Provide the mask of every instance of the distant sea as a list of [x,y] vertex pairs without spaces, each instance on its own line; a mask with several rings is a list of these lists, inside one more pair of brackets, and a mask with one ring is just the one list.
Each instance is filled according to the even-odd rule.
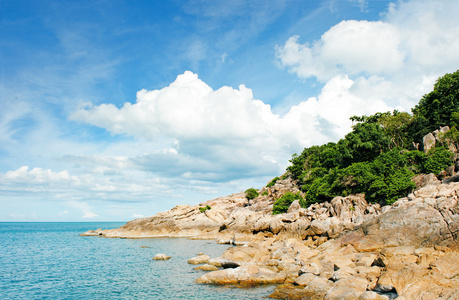
[[[218,245],[215,241],[201,240],[190,240],[182,238],[130,239],[91,237],[82,237],[78,235],[90,229],[109,229],[119,227],[125,223],[0,223],[0,299],[215,299],[262,299],[270,294],[275,287],[269,286],[244,289],[194,284],[194,280],[205,272],[193,271],[194,265],[189,265],[186,261],[201,252],[213,257],[219,257],[229,245]],[[167,261],[153,261],[152,257],[158,253],[163,253],[173,257]]]

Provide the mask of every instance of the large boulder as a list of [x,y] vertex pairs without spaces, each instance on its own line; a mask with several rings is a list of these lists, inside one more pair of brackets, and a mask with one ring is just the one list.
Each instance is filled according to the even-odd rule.
[[275,272],[266,268],[260,267],[256,265],[251,264],[233,269],[227,269],[211,272],[208,273],[198,278],[195,282],[200,284],[231,285],[237,284],[244,285],[275,284],[284,283],[286,277],[285,274]]
[[459,233],[459,210],[456,192],[459,188],[459,183],[454,183],[447,185],[429,185],[415,192],[412,197],[412,201],[408,201],[396,207],[389,208],[386,212],[373,219],[369,220],[362,225],[360,229],[339,237],[342,244],[350,244],[360,251],[372,251],[386,247],[394,247],[407,245],[417,247],[423,247],[433,245],[438,245],[456,247]]

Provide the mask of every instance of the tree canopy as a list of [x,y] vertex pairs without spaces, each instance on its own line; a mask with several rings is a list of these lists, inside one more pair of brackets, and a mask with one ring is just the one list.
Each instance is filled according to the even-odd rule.
[[[447,144],[452,143],[459,146],[459,132],[456,128],[459,124],[459,70],[451,74],[447,74],[436,81],[433,91],[423,96],[419,103],[412,110],[412,114],[398,111],[379,113],[369,116],[354,116],[350,119],[355,122],[350,133],[338,142],[305,148],[300,155],[294,154],[287,169],[294,178],[298,180],[300,188],[305,197],[293,194],[278,200],[275,204],[277,214],[285,211],[294,199],[298,199],[303,207],[316,203],[330,200],[336,196],[345,196],[351,194],[364,193],[367,201],[390,205],[399,198],[405,196],[416,187],[411,179],[416,173],[432,173],[437,174],[453,163],[453,155],[447,148]],[[439,128],[442,126],[450,126],[451,130],[439,138],[449,143],[438,143],[436,147],[427,153],[418,150],[414,146],[422,141],[422,136]]]

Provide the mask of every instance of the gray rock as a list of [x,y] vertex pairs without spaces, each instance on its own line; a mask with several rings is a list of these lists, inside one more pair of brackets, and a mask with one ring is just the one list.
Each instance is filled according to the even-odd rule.
[[434,134],[430,133],[423,137],[423,149],[426,154],[431,148],[435,147],[436,142],[436,138],[435,138]]

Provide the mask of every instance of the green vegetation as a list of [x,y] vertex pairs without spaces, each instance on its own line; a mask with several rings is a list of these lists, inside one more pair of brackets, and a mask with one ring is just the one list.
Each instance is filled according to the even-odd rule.
[[276,201],[273,206],[273,215],[274,215],[287,212],[288,209],[293,201],[297,200],[301,201],[304,200],[301,196],[299,192],[295,194],[291,192],[288,192],[282,196],[278,199]]
[[[418,105],[412,110],[412,114],[397,111],[375,114],[371,116],[355,116],[350,119],[354,122],[351,132],[338,142],[305,148],[300,155],[294,154],[290,160],[291,166],[287,169],[293,178],[298,180],[300,189],[305,195],[304,199],[297,195],[285,195],[275,202],[272,214],[285,212],[293,199],[299,199],[301,206],[306,207],[314,203],[328,201],[337,196],[346,196],[351,194],[364,193],[367,201],[390,205],[399,198],[405,196],[416,187],[411,178],[417,173],[432,173],[437,174],[453,163],[453,155],[447,148],[451,143],[459,147],[459,132],[456,128],[459,124],[459,70],[452,74],[446,74],[437,81],[432,92],[423,96]],[[426,134],[440,128],[440,126],[450,126],[451,130],[444,134],[439,135],[440,142],[432,149],[427,154],[414,148],[413,145],[422,144],[422,137]]]
[[200,212],[203,213],[207,210],[210,210],[211,208],[211,206],[207,205],[204,207],[199,207]]
[[267,196],[268,195],[268,191],[264,191],[262,194],[262,196]]
[[245,195],[248,200],[251,200],[259,196],[259,194],[257,190],[253,188],[250,188],[245,191]]
[[281,179],[278,177],[276,177],[272,179],[266,186],[266,187],[270,187],[274,186],[277,181]]

